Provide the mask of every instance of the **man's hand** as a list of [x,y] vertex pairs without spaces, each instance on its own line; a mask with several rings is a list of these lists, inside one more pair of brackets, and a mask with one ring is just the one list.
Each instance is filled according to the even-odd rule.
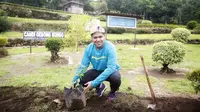
[[74,81],[72,87],[75,88],[78,83],[78,81]]
[[91,82],[93,81],[90,81],[86,83],[83,85],[87,85],[88,86],[84,89],[84,93],[86,93],[93,88]]

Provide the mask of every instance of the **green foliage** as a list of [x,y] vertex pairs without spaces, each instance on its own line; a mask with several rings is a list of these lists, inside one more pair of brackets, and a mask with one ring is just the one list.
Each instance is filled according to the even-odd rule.
[[46,23],[48,24],[44,23],[14,23],[12,26],[12,30],[15,31],[36,31],[40,30],[49,31],[65,31],[67,30],[66,26],[68,25],[66,24],[53,24],[55,23],[50,24]]
[[6,48],[2,47],[0,47],[0,57],[3,57],[8,55],[8,52]]
[[172,91],[173,92],[189,93],[194,93],[195,92],[190,84],[190,83],[191,82],[186,79],[177,79],[179,80],[175,79],[172,79],[164,81],[164,87],[167,88],[167,89]]
[[195,17],[198,22],[200,22],[200,10],[195,13]]
[[139,20],[138,19],[137,24],[141,24],[152,25],[152,21],[148,20]]
[[190,29],[194,29],[197,25],[198,24],[197,21],[193,20],[191,22],[190,20],[187,24],[187,28]]
[[123,28],[108,28],[107,31],[107,33],[112,34],[120,34],[125,33],[125,29]]
[[154,28],[168,28],[172,29],[177,28],[185,28],[185,26],[184,25],[180,25],[168,24],[137,24],[138,29],[139,28],[143,27]]
[[64,48],[64,43],[62,39],[60,38],[48,38],[45,42],[45,47],[50,51],[59,52],[60,50]]
[[5,11],[4,11],[0,9],[0,16],[6,16],[6,15]]
[[200,69],[195,69],[197,70],[194,70],[191,72],[187,74],[186,75],[187,79],[191,81],[192,81],[192,85],[196,92],[197,94],[200,90]]
[[196,30],[200,30],[200,24],[199,24],[193,29]]
[[78,16],[74,16],[69,20],[68,25],[68,30],[67,34],[68,34],[65,41],[66,45],[66,46],[70,47],[68,46],[72,46],[76,45],[76,52],[78,49],[78,45],[79,45],[81,40],[87,38],[91,38],[88,36],[90,36],[86,30],[85,27],[90,18],[89,16],[85,15],[79,16],[81,15],[76,15]]
[[2,17],[1,15],[0,20],[0,33],[3,32],[5,32],[11,29],[11,24],[7,19],[6,17]]
[[64,48],[64,41],[60,38],[48,38],[45,42],[45,46],[50,52],[51,50],[51,56],[52,54],[51,58],[51,62],[54,62],[59,58],[58,53],[60,50]]
[[106,16],[105,16],[102,15],[97,18],[101,21],[106,21]]
[[185,28],[175,28],[177,29],[173,29],[171,33],[173,39],[179,42],[186,43],[187,42],[189,37],[190,37],[191,33],[190,31]]
[[0,47],[5,46],[8,42],[8,38],[4,38],[0,37]]
[[152,24],[152,21],[148,20],[142,20],[141,24]]
[[164,64],[174,64],[182,62],[185,56],[186,52],[186,51],[183,44],[179,42],[173,41],[162,41],[158,43],[156,43],[154,44],[153,49],[152,57],[153,61],[157,62],[163,65]]
[[152,29],[146,28],[138,28],[137,30],[136,28],[136,33],[139,34],[152,34],[152,32],[153,34]]
[[39,19],[52,20],[66,20],[70,19],[71,16],[70,15],[64,16],[62,14],[62,16],[57,13],[49,12],[51,11],[38,10],[22,6],[18,5],[2,4],[0,4],[0,8],[5,11],[6,11],[8,16],[14,17],[18,16],[16,17],[29,18],[35,18]]
[[141,24],[143,20],[137,20],[137,24]]
[[8,42],[8,38],[4,38],[0,37],[0,57],[3,57],[8,55],[8,53],[7,49],[2,46],[5,46]]

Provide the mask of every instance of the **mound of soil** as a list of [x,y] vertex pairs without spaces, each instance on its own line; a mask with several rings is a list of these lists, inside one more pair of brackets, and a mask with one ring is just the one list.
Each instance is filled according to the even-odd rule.
[[[21,112],[25,111],[32,112],[42,111],[53,112],[57,112],[61,111],[68,112],[67,107],[66,109],[63,93],[56,89],[56,87],[42,88],[44,87],[0,87],[0,112]],[[143,112],[150,111],[152,110],[147,110],[147,105],[151,103],[151,98],[145,97],[147,98],[141,97],[139,97],[132,94],[122,93],[118,92],[120,93],[117,93],[117,99],[113,101],[108,101],[107,99],[107,95],[100,97],[95,96],[97,95],[92,95],[87,101],[87,105],[85,109],[73,111],[76,112]],[[161,98],[157,98],[158,106],[159,110],[155,110],[161,112],[200,112],[200,101],[197,99],[187,98],[177,97],[173,97],[165,98],[167,97],[163,97]],[[59,99],[60,102],[55,102],[55,99]]]

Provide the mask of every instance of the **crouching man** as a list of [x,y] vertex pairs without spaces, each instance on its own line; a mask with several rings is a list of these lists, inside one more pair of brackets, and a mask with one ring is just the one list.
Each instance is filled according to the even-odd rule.
[[[111,89],[109,93],[108,100],[113,100],[117,97],[115,93],[119,88],[121,84],[121,79],[119,71],[119,66],[117,62],[117,55],[115,46],[105,38],[105,32],[104,28],[100,27],[95,27],[92,31],[91,33],[92,43],[89,44],[85,49],[81,64],[78,68],[74,77],[73,81],[75,84],[78,83],[79,78],[80,80],[79,84],[84,86],[85,88],[86,86],[85,91],[91,90],[92,88],[96,88],[97,95],[100,97],[102,96],[107,87],[103,83],[103,81],[109,81],[110,83],[110,87]],[[93,68],[87,71],[86,71],[90,63],[92,64]]]

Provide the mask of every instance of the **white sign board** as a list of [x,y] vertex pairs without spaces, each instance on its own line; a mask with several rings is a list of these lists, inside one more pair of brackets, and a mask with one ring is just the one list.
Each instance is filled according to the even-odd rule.
[[113,27],[128,28],[136,28],[136,27],[137,21],[136,23],[137,19],[135,18],[128,17],[114,16],[108,16],[107,19],[107,23],[108,27]]
[[24,31],[23,34],[23,39],[28,40],[44,40],[50,37],[55,37],[64,38],[64,33],[62,32],[55,32],[41,31]]

